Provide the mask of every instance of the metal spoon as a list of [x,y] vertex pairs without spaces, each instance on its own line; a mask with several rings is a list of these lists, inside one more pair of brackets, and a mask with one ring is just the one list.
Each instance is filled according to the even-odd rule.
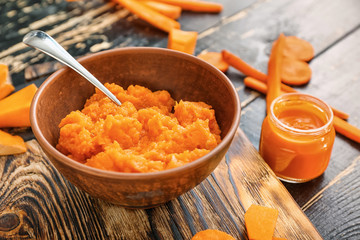
[[113,101],[117,104],[121,106],[121,103],[109,90],[88,71],[67,52],[61,45],[57,43],[54,39],[44,32],[39,30],[34,30],[25,35],[22,42],[29,46],[39,50],[48,55],[54,58],[64,64],[68,66],[74,70],[86,79],[101,91]]

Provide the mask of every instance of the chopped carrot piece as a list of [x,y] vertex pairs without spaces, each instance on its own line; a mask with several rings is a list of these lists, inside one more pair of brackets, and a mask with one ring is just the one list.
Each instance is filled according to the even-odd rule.
[[[246,77],[244,80],[244,85],[255,90],[266,95],[267,93],[267,87],[266,83],[251,77]],[[335,108],[331,107],[334,114],[336,116],[340,118],[345,120],[349,118],[349,114],[346,113]],[[286,85],[282,85],[287,87],[284,90],[282,87],[281,91],[281,94],[285,93],[296,92],[298,92],[296,90]]]
[[283,83],[291,85],[302,85],[307,83],[310,81],[312,73],[311,68],[310,68],[308,63],[303,61],[297,60],[296,59],[284,58],[282,64],[281,79]]
[[0,64],[0,84],[5,82],[8,77],[9,73],[8,66],[4,64]]
[[143,4],[164,15],[170,18],[175,19],[179,18],[182,10],[181,7],[168,4],[160,2],[154,1],[143,1]]
[[337,133],[339,133],[352,140],[356,142],[360,143],[360,129],[343,120],[336,116],[334,116],[334,127]]
[[4,98],[10,94],[10,93],[14,91],[15,88],[14,87],[10,82],[7,82],[0,84],[0,100]]
[[276,222],[278,215],[278,210],[272,208],[261,206],[255,205],[251,205],[244,215],[245,220],[245,224],[247,231],[249,239],[254,240],[271,240],[274,233]]
[[168,46],[166,46],[170,49],[176,50],[190,54],[193,54],[195,50],[198,32],[185,31],[177,29],[172,29],[169,34],[168,41]]
[[176,21],[158,12],[147,6],[143,3],[138,1],[130,0],[114,0],[117,2],[134,14],[145,21],[146,21],[152,25],[166,32],[170,32],[173,28],[179,29],[180,28],[180,24]]
[[154,0],[156,1],[181,7],[184,11],[185,10],[197,12],[204,12],[217,13],[222,11],[223,7],[223,5],[218,3],[204,1],[184,0]]
[[0,64],[0,99],[2,99],[14,91],[14,87],[11,82],[9,73],[8,66],[4,64]]
[[239,57],[232,53],[226,50],[222,50],[222,54],[224,61],[228,63],[231,66],[243,73],[244,75],[253,77],[259,80],[266,82],[267,78],[267,75],[259,71],[248,64]]
[[284,51],[283,53],[285,57],[296,59],[304,61],[310,61],[314,56],[314,50],[312,45],[308,42],[295,36],[287,36],[285,40],[285,44]]
[[229,66],[229,64],[223,60],[222,53],[216,52],[205,52],[207,53],[202,53],[197,56],[199,58],[211,64],[219,69],[220,71],[225,72],[228,70]]
[[1,130],[0,131],[0,155],[9,155],[18,154],[26,152],[26,148],[27,150],[24,140],[19,136],[12,136],[12,135]]
[[29,115],[31,103],[37,89],[37,87],[33,84],[28,86],[1,100],[0,101],[0,127],[26,127],[30,126],[30,119]]
[[235,238],[228,234],[224,232],[214,229],[206,229],[208,230],[204,230],[197,233],[190,239],[192,240],[235,240]]
[[284,44],[285,36],[281,33],[276,43],[273,47],[271,51],[270,57],[268,65],[268,74],[267,83],[268,89],[266,97],[267,109],[268,114],[269,112],[270,106],[273,100],[279,96],[280,95],[281,87],[281,74],[283,55]]

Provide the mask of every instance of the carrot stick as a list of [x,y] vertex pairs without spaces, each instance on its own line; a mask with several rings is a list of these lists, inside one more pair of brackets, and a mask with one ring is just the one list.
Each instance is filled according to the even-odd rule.
[[[251,77],[246,77],[244,80],[244,85],[255,90],[266,95],[267,93],[267,87],[266,83]],[[349,114],[331,107],[333,111],[334,115],[342,119],[346,120],[349,118]],[[285,86],[291,91],[289,91],[282,89],[281,94],[286,93],[295,92],[299,92],[294,89],[286,85]]]
[[181,7],[168,4],[160,2],[154,1],[143,1],[143,4],[164,15],[170,18],[175,19],[179,18],[182,10]]
[[197,12],[206,12],[217,13],[222,11],[223,7],[223,5],[218,3],[202,1],[186,0],[154,0],[160,2],[161,2],[172,5],[178,6],[185,10]]
[[273,100],[279,96],[280,95],[281,87],[281,72],[283,56],[283,53],[285,37],[283,34],[280,34],[276,44],[274,44],[273,48],[272,48],[268,65],[268,74],[267,83],[268,89],[266,97],[267,109],[268,114],[270,111],[270,106]]
[[243,73],[244,75],[253,77],[253,78],[266,82],[267,78],[267,75],[259,71],[248,64],[240,58],[234,54],[226,50],[222,50],[222,53],[224,61],[228,63],[231,66]]
[[291,85],[303,85],[309,82],[311,78],[312,73],[311,68],[310,68],[308,63],[306,62],[295,59],[288,58],[284,58],[282,64],[281,79],[283,83]]
[[360,143],[360,129],[352,125],[336,116],[334,116],[334,127],[337,133],[339,133],[344,136],[356,142]]
[[349,114],[348,114],[344,112],[339,110],[332,107],[331,106],[334,115],[344,120],[347,120],[349,118]]
[[202,53],[197,56],[199,58],[211,64],[220,70],[220,71],[225,72],[228,70],[229,66],[229,64],[223,60],[222,54],[219,52],[205,52],[207,53]]
[[265,95],[267,94],[268,87],[267,87],[266,83],[263,82],[251,77],[246,77],[244,80],[244,82],[245,86],[255,90]]
[[174,28],[179,29],[180,29],[180,24],[176,21],[154,10],[140,2],[131,0],[114,0],[117,2],[134,14],[156,27],[166,32],[170,32],[170,30]]

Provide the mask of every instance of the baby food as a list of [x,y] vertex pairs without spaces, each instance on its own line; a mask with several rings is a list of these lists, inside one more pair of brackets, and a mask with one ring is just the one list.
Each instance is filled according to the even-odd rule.
[[136,85],[131,85],[125,90],[120,85],[106,83],[105,86],[122,102],[121,106],[114,104],[111,100],[98,90],[87,100],[83,109],[71,112],[59,123],[60,137],[56,147],[60,152],[77,161],[96,168],[113,171],[139,173],[160,171],[181,166],[205,155],[221,142],[220,129],[215,118],[215,113],[211,106],[203,102],[174,101],[168,92],[163,90],[153,92],[147,88]]

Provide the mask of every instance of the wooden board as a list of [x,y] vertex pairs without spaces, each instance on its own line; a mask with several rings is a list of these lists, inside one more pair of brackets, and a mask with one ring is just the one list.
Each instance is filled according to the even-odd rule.
[[322,239],[314,227],[284,187],[265,163],[240,129],[239,129],[226,157],[212,174],[194,189],[172,201],[156,208],[144,210],[129,210],[91,197],[76,188],[59,174],[47,158],[35,140],[27,142],[28,152],[18,156],[0,157],[0,232],[0,238],[30,238],[51,239],[55,238],[90,239],[189,239],[197,232],[209,228],[223,230],[238,239],[247,239],[244,223],[244,213],[251,204],[258,204],[275,208],[279,210],[279,218],[277,222],[275,236],[291,239],[313,240]]

